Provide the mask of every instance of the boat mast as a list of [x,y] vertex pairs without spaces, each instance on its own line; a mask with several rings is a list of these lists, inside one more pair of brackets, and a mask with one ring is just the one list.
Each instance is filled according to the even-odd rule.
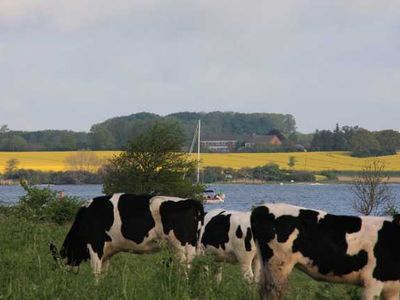
[[200,140],[201,134],[201,120],[199,120],[198,123],[198,143],[197,163],[197,183],[201,182],[200,181],[200,148],[201,138]]

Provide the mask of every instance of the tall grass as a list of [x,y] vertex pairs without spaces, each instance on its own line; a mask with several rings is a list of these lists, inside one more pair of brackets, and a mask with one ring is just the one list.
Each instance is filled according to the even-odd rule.
[[[62,226],[51,224],[40,224],[4,216],[0,214],[0,299],[172,299],[258,299],[257,286],[244,283],[237,265],[224,265],[222,282],[217,285],[212,270],[216,268],[215,263],[209,257],[197,258],[188,276],[182,275],[182,271],[174,264],[165,264],[169,257],[166,251],[150,255],[136,255],[125,253],[116,254],[112,259],[109,272],[97,281],[92,274],[89,263],[82,264],[77,274],[71,273],[57,266],[50,254],[48,247],[49,242],[53,241],[60,245],[64,238],[69,226]],[[358,299],[358,289],[349,286],[320,283],[313,281],[301,273],[295,271],[290,281],[290,288],[286,299]],[[210,265],[208,272],[204,267],[205,263]]]

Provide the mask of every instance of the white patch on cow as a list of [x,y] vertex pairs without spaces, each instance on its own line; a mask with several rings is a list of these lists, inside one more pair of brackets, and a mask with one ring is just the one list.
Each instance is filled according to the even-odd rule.
[[285,203],[273,203],[269,204],[264,204],[264,206],[268,208],[270,212],[271,213],[277,218],[283,215],[290,215],[295,217],[299,217],[300,210],[311,210],[319,213],[318,216],[318,221],[323,218],[324,218],[327,213],[323,211],[301,207],[302,206],[289,205]]
[[100,275],[102,271],[102,264],[101,260],[98,256],[96,252],[95,252],[90,244],[87,244],[87,247],[89,251],[90,259],[91,264],[93,272],[96,275]]

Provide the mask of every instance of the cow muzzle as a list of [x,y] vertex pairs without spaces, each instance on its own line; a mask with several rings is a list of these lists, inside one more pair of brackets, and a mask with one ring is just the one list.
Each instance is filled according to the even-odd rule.
[[57,247],[54,243],[50,243],[49,246],[50,251],[53,258],[56,263],[57,266],[62,267],[64,266],[64,264],[61,258],[60,252],[59,251]]

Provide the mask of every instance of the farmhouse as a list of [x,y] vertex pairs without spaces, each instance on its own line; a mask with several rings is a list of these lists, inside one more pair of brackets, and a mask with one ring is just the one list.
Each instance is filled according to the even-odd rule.
[[274,135],[260,135],[254,134],[249,136],[245,137],[245,148],[252,148],[258,145],[265,146],[280,146],[282,143],[278,136]]
[[233,152],[236,147],[237,143],[237,140],[208,140],[206,141],[201,141],[201,146],[208,149],[209,151],[214,152],[222,152],[220,153],[229,152]]
[[226,137],[215,138],[201,141],[201,147],[208,150],[212,152],[225,153],[230,152],[234,152],[239,144],[238,140],[242,141],[240,144],[247,148],[252,148],[258,146],[280,146],[282,143],[281,139],[276,135],[262,135],[252,134],[239,137],[234,136]]

